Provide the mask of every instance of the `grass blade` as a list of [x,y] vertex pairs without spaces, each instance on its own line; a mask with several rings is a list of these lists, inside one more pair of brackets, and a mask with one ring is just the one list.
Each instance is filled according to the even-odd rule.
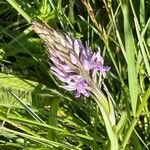
[[21,7],[15,0],[5,0],[13,6],[13,8],[14,8],[26,19],[29,24],[30,22],[31,21],[29,16]]
[[138,87],[137,72],[135,62],[136,50],[134,41],[132,31],[130,26],[129,17],[129,7],[127,2],[123,2],[122,4],[122,8],[124,20],[124,29],[125,45],[127,59],[128,73],[128,81],[130,94],[132,110],[134,115],[135,115],[136,111],[137,102],[138,92]]

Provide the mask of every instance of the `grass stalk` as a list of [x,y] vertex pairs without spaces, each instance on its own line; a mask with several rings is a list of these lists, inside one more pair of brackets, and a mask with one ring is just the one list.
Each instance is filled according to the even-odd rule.
[[148,89],[146,92],[140,105],[134,118],[133,121],[132,121],[130,126],[126,134],[121,147],[121,150],[124,150],[127,144],[128,144],[128,140],[129,140],[132,133],[136,124],[137,124],[139,117],[141,114],[145,106],[150,95],[150,85]]
[[140,0],[140,7],[139,11],[141,11],[139,13],[140,23],[142,30],[144,29],[145,25],[145,1],[144,0]]
[[128,71],[128,78],[129,88],[131,103],[132,110],[135,117],[136,111],[137,102],[138,94],[138,85],[136,65],[135,66],[136,49],[134,40],[130,24],[129,17],[129,1],[124,1],[126,2],[123,2],[121,6],[122,6],[122,9],[124,21],[124,31],[125,45],[127,61]]
[[1,133],[7,134],[8,133],[12,133],[19,136],[26,138],[32,141],[34,141],[43,145],[47,147],[47,148],[51,148],[53,147],[58,148],[60,147],[68,149],[76,149],[80,150],[81,149],[74,147],[76,146],[72,146],[65,144],[63,144],[56,142],[43,138],[29,135],[30,134],[23,133],[9,129],[5,127],[1,127],[0,129]]
[[30,16],[21,8],[21,4],[20,6],[16,1],[17,0],[5,0],[12,5],[12,7],[16,9],[27,21],[29,24],[31,21]]
[[[60,101],[60,99],[58,98],[51,100],[50,104],[50,108],[48,122],[49,125],[54,127],[58,127],[57,113]],[[48,139],[54,141],[58,140],[57,139],[57,134],[55,130],[53,129],[48,129]]]

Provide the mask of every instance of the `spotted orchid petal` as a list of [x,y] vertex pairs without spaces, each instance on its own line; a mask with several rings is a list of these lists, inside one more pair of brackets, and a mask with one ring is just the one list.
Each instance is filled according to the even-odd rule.
[[71,85],[67,85],[63,86],[59,86],[62,88],[68,91],[75,91],[76,89],[76,87]]
[[56,67],[52,66],[51,69],[52,70],[61,76],[65,77],[65,74],[60,70]]
[[112,67],[106,66],[104,67],[102,67],[98,69],[101,73],[104,79],[106,78],[106,74],[110,69]]
[[53,71],[51,71],[60,81],[65,82],[66,80],[67,79],[63,76],[62,76],[59,74]]

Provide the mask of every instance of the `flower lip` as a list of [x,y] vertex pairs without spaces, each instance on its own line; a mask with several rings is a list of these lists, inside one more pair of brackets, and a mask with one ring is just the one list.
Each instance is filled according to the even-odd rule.
[[74,75],[67,77],[65,83],[67,85],[61,86],[61,87],[69,91],[76,91],[76,97],[81,97],[79,96],[83,95],[87,97],[89,97],[89,93],[87,89],[88,87],[88,85],[82,76],[78,75]]

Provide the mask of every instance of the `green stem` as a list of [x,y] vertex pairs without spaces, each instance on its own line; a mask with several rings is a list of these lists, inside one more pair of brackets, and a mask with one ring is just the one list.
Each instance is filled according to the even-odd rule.
[[139,12],[140,18],[140,23],[142,30],[144,29],[145,25],[145,1],[144,0],[140,0],[140,14]]
[[93,85],[93,89],[92,87],[93,91],[92,89],[94,96],[95,94],[95,98],[94,98],[101,112],[102,116],[104,120],[105,125],[108,136],[110,140],[111,146],[110,150],[118,150],[119,148],[117,133],[115,130],[116,130],[115,122],[115,118],[112,104],[109,101],[102,92],[102,91],[98,89],[96,85],[94,87],[94,83]]
[[138,119],[142,112],[144,107],[147,102],[148,99],[150,95],[150,85],[144,97],[143,98],[142,102],[139,107],[135,117],[132,122],[130,128],[128,130],[127,134],[126,134],[122,144],[122,149],[120,150],[124,150],[132,133],[136,124],[137,124]]
[[[51,100],[50,107],[49,117],[48,122],[50,126],[58,127],[58,124],[57,113],[60,101],[60,99],[56,99],[58,98]],[[56,131],[53,129],[49,129],[48,132],[48,139],[54,141],[56,141]]]
[[95,99],[99,107],[104,120],[105,125],[107,132],[108,135],[110,140],[111,146],[110,150],[119,150],[118,140],[117,135],[114,130],[111,122],[109,117],[107,113],[103,107],[99,102],[100,101]]
[[73,9],[74,5],[74,2],[76,1],[72,0],[70,1],[69,2],[69,18],[71,23],[74,23],[74,7]]
[[[0,130],[1,132],[7,135],[8,131],[10,133],[12,133],[21,137],[23,137],[27,139],[29,139],[37,143],[43,144],[44,146],[50,148],[54,147],[58,149],[60,149],[62,146],[62,150],[63,148],[66,149],[74,149],[72,150],[80,149],[76,147],[68,144],[64,144],[64,143],[62,144],[58,142],[52,141],[39,136],[33,136],[29,134],[24,133],[12,130],[5,127],[1,127]],[[55,148],[51,149],[54,150],[54,149]]]

